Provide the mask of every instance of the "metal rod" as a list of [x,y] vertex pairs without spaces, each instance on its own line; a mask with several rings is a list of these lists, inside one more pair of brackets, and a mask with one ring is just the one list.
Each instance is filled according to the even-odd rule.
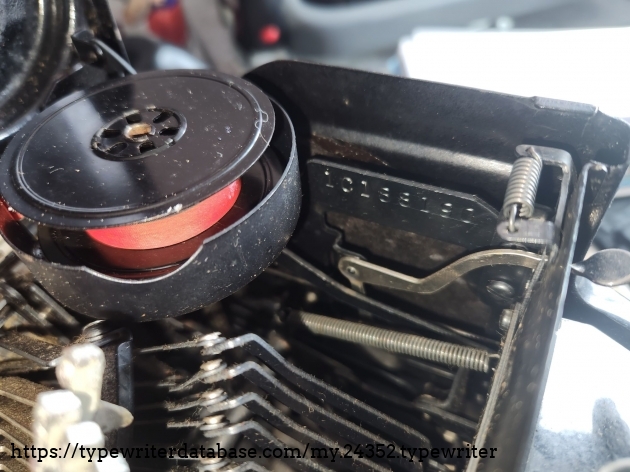
[[408,355],[439,363],[446,364],[488,373],[491,354],[485,351],[414,335],[392,331],[371,326],[304,312],[296,312],[291,316],[296,319],[312,333],[362,345],[376,347],[394,353]]

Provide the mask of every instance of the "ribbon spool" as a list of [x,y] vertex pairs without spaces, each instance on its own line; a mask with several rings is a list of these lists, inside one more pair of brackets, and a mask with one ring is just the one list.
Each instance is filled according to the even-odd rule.
[[207,230],[219,221],[234,205],[241,191],[241,180],[239,179],[203,201],[187,209],[170,216],[163,217],[149,222],[117,227],[87,230],[86,233],[93,239],[104,245],[120,249],[139,250],[155,249],[174,245],[185,241]]
[[27,124],[10,142],[0,160],[0,193],[13,212],[25,216],[19,223],[9,211],[0,231],[45,289],[66,307],[95,318],[146,321],[188,313],[228,296],[254,279],[282,252],[298,220],[301,193],[294,133],[289,116],[257,87],[242,79],[211,72],[179,70],[144,73],[109,82],[72,94],[52,104]]

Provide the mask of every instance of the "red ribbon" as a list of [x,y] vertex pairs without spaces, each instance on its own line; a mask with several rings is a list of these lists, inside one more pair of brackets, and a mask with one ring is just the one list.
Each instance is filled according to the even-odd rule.
[[86,230],[87,234],[96,241],[111,247],[135,250],[153,249],[169,246],[183,242],[205,231],[219,221],[234,205],[240,193],[242,182],[238,179],[226,187],[199,203],[183,211],[148,222],[117,227]]

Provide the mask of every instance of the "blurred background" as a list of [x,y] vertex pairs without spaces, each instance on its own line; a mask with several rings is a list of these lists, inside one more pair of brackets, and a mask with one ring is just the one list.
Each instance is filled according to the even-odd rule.
[[[545,65],[561,67],[567,60],[556,53],[562,49],[578,62],[570,63],[571,75],[588,66],[584,61],[608,55],[606,49],[593,51],[587,46],[597,42],[598,29],[630,26],[630,1],[624,0],[110,0],[112,9],[139,69],[156,67],[147,61],[148,53],[160,44],[173,44],[188,51],[194,57],[186,57],[170,48],[171,54],[163,53],[161,67],[178,66],[178,61],[194,61],[225,72],[241,74],[247,70],[276,59],[299,59],[394,74],[417,76],[432,70],[457,66],[465,57],[467,69],[480,60],[479,68],[504,68],[514,66],[547,76],[552,72],[539,64],[525,64],[530,59],[545,59]],[[585,39],[580,34],[544,36],[538,41],[541,32],[589,29]],[[497,46],[504,45],[507,39],[510,53],[495,50]],[[510,74],[522,76],[525,71],[511,70]],[[504,63],[507,55],[512,55],[512,63]],[[467,75],[470,70],[459,70]]]

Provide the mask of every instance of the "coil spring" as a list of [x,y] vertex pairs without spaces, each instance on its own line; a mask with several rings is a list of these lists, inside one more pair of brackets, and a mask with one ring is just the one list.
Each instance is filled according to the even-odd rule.
[[523,218],[533,217],[535,201],[539,180],[543,165],[542,159],[538,153],[530,146],[528,149],[529,156],[525,156],[520,158],[515,161],[509,178],[502,210],[503,215],[509,220],[509,232],[515,232],[514,221],[517,215]]
[[488,373],[490,356],[489,352],[414,335],[402,333],[309,313],[301,312],[297,314],[299,321],[313,333],[368,346],[376,347],[393,353],[409,355],[435,362]]

